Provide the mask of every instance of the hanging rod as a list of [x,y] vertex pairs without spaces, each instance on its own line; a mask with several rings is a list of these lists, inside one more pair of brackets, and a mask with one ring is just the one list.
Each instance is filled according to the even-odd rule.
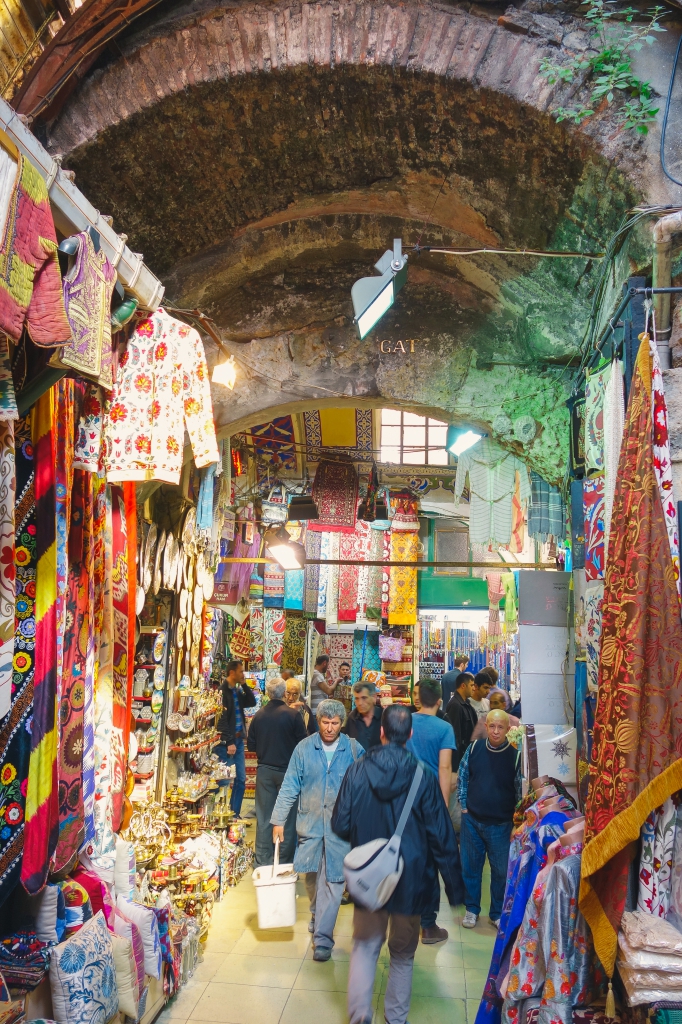
[[[341,565],[395,567],[410,568],[419,570],[429,568],[473,568],[504,569],[508,572],[519,569],[556,570],[556,563],[522,563],[490,562],[434,561],[407,562],[397,561],[384,561],[376,560],[366,561],[354,559],[309,559],[305,558],[302,568],[306,565]],[[273,558],[261,557],[222,557],[219,561],[223,564],[280,564]]]
[[132,252],[125,243],[126,236],[117,234],[74,184],[61,168],[59,161],[51,156],[8,103],[0,97],[0,130],[45,179],[56,228],[66,236],[84,231],[90,225],[100,234],[101,246],[110,261],[116,268],[120,282],[128,292],[136,298],[143,309],[154,311],[160,305],[165,288],[144,263],[142,254]]

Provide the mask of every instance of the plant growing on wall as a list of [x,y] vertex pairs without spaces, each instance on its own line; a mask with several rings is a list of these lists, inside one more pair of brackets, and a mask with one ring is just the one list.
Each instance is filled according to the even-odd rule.
[[589,50],[593,55],[577,54],[568,63],[558,64],[548,57],[541,60],[540,73],[552,84],[559,82],[570,84],[583,77],[590,90],[589,97],[585,103],[570,107],[559,107],[554,112],[558,121],[569,120],[578,125],[593,114],[604,101],[610,105],[619,94],[626,98],[616,115],[622,127],[646,134],[659,108],[654,106],[651,84],[638,78],[633,72],[632,61],[634,53],[655,42],[655,33],[667,31],[660,24],[665,8],[658,6],[650,10],[648,21],[637,25],[632,22],[638,12],[632,7],[616,8],[612,0],[587,0],[586,20],[590,37]]

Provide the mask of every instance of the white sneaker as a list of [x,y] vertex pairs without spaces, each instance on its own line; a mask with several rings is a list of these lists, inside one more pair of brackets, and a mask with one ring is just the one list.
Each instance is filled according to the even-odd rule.
[[467,910],[461,922],[463,927],[470,929],[475,927],[477,922],[477,915]]

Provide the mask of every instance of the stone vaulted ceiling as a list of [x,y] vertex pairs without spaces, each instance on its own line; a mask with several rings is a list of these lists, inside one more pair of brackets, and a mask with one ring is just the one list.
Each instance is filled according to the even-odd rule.
[[607,121],[598,125],[593,137],[569,132],[549,115],[554,92],[537,72],[540,56],[585,45],[579,24],[558,6],[553,17],[529,9],[499,17],[502,9],[472,13],[451,4],[331,1],[313,4],[192,3],[157,7],[118,40],[116,54],[102,57],[46,130],[48,144],[76,174],[78,184],[128,237],[166,284],[169,297],[179,306],[198,307],[212,316],[241,367],[235,391],[214,388],[216,416],[225,435],[288,410],[349,403],[408,407],[480,423],[490,429],[496,414],[535,416],[539,432],[523,455],[550,479],[560,479],[566,454],[566,388],[587,318],[594,265],[590,260],[552,261],[525,257],[420,255],[409,259],[408,283],[379,327],[360,343],[351,324],[350,287],[399,236],[404,243],[599,251],[637,195],[619,168],[627,151]]

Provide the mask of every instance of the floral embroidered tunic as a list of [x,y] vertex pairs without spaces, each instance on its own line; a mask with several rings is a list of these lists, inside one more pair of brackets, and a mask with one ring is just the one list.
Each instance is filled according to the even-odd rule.
[[109,482],[158,480],[178,485],[180,480],[185,426],[188,432],[197,469],[219,460],[213,416],[208,373],[202,341],[197,331],[160,309],[139,322],[120,361],[111,398],[105,408],[103,428],[105,470]]

